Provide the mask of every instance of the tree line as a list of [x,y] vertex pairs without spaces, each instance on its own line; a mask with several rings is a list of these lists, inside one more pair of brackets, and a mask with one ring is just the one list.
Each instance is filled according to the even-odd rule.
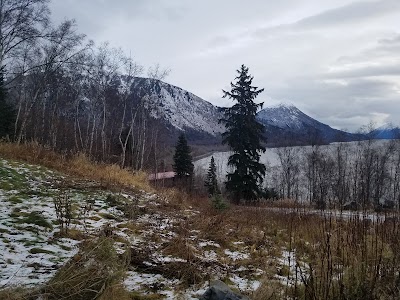
[[279,159],[279,165],[269,169],[269,175],[266,180],[268,186],[275,189],[281,198],[307,201],[319,208],[334,207],[341,208],[362,209],[373,208],[377,209],[394,207],[400,205],[400,140],[393,140],[381,141],[370,139],[363,141],[348,143],[337,143],[327,146],[289,147],[283,147],[275,149]]
[[[76,23],[72,20],[67,20],[57,25],[51,24],[48,0],[2,0],[0,4],[0,63],[1,69],[0,106],[2,113],[0,123],[0,136],[21,143],[34,141],[59,152],[68,153],[82,152],[96,160],[116,163],[136,169],[142,169],[154,160],[160,130],[151,117],[151,112],[157,108],[156,99],[146,96],[132,93],[131,88],[137,77],[145,72],[144,68],[121,50],[112,47],[107,43],[96,45],[83,34],[79,34]],[[147,77],[161,79],[168,73],[157,65],[147,70]]]

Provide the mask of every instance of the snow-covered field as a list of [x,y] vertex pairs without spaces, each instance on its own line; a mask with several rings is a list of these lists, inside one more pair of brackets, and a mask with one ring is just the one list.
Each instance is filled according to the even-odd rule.
[[53,186],[58,175],[51,171],[29,165],[13,163],[4,160],[0,160],[0,252],[0,288],[9,285],[31,285],[42,283],[52,277],[57,269],[67,260],[77,252],[77,241],[64,238],[53,240],[57,228],[54,224],[55,218],[54,206],[51,197],[59,190]]

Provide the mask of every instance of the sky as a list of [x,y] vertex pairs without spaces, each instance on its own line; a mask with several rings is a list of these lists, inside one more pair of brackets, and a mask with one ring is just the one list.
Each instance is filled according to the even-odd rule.
[[372,122],[378,127],[386,123],[400,124],[400,0],[366,0],[362,1],[346,0],[283,0],[277,1],[255,0],[204,0],[198,1],[178,0],[51,0],[52,19],[56,23],[66,19],[75,19],[79,30],[97,43],[108,42],[114,47],[121,48],[143,66],[160,65],[171,70],[164,81],[187,90],[217,106],[228,106],[232,104],[228,99],[222,97],[222,90],[230,89],[230,84],[236,76],[236,71],[243,63],[248,67],[250,74],[254,76],[253,84],[266,90],[256,99],[267,107],[283,103],[292,104],[312,117],[333,127],[355,132],[361,127]]

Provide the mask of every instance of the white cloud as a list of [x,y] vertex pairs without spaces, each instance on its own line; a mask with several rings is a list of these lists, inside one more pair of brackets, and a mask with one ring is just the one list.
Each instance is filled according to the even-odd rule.
[[364,1],[342,0],[290,0],[272,1],[256,0],[249,2],[239,0],[199,1],[169,0],[120,0],[116,1],[96,0],[54,0],[51,5],[55,19],[75,18],[81,31],[99,42],[107,40],[113,45],[129,51],[142,64],[150,65],[159,62],[162,66],[171,68],[172,72],[167,81],[190,91],[217,105],[230,104],[222,96],[222,89],[227,89],[234,78],[236,69],[243,63],[249,66],[255,85],[266,88],[259,100],[269,105],[281,100],[286,100],[332,126],[354,130],[370,120],[399,122],[400,112],[400,0],[368,0]]

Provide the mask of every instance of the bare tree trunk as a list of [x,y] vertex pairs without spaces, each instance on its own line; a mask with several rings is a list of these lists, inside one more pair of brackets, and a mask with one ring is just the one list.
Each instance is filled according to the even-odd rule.
[[93,123],[90,136],[90,140],[89,153],[90,157],[92,154],[92,152],[94,140],[96,124],[96,117],[97,116],[93,115]]

